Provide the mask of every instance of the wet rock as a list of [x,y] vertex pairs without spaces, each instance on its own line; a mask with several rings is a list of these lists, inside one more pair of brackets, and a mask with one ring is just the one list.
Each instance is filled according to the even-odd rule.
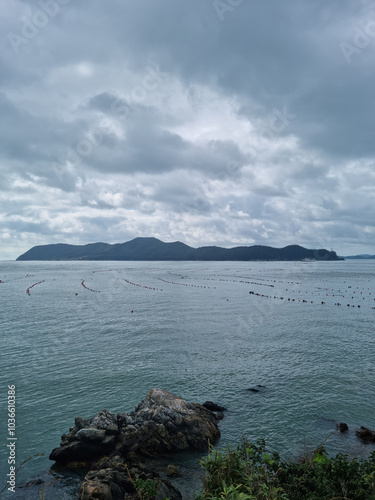
[[[181,494],[167,481],[162,479],[153,471],[143,464],[128,464],[109,459],[97,463],[94,467],[86,476],[81,485],[79,496],[80,500],[121,500],[126,499],[130,500],[149,497],[142,496],[146,490],[151,488],[155,490],[156,494],[153,498],[161,500],[168,498],[171,500],[181,500]],[[96,468],[96,467],[104,466],[104,468]]]
[[256,393],[261,391],[261,390],[266,388],[266,386],[258,384],[254,387],[252,387],[247,389],[248,391]]
[[86,423],[85,419],[82,417],[76,417],[75,420],[75,427],[77,427],[77,429],[81,429],[85,427]]
[[[182,500],[182,496],[180,492],[175,488],[173,486],[169,481],[161,479],[162,478],[157,478],[155,481],[157,489],[157,494],[155,498],[155,500],[167,500],[165,499],[174,500]],[[137,499],[138,500],[138,497],[136,497]]]
[[89,427],[93,427],[100,430],[105,430],[107,435],[117,435],[119,431],[118,423],[117,420],[117,416],[111,412],[107,410],[102,410],[92,417],[89,421]]
[[361,426],[361,428],[360,429],[356,431],[356,435],[361,439],[364,441],[369,442],[375,443],[375,431],[373,431],[365,427]]
[[74,461],[91,461],[100,456],[106,455],[115,448],[119,431],[116,416],[107,410],[102,410],[92,417],[84,420],[81,416],[75,419],[75,425],[68,434],[63,434],[61,440],[60,447],[53,449],[49,457],[50,459],[61,463],[68,463]]
[[112,467],[104,469],[90,471],[86,476],[80,487],[79,498],[82,500],[91,500],[95,499],[106,500],[122,500],[126,493],[135,493],[136,491],[134,486],[125,468],[121,469]]
[[338,425],[337,423],[337,427],[341,434],[342,433],[347,432],[349,429],[347,424],[345,423],[339,423]]
[[218,412],[223,412],[228,410],[226,408],[214,403],[210,401],[205,401],[202,406],[211,411]]
[[104,430],[92,428],[84,428],[79,430],[76,434],[76,438],[80,440],[86,441],[90,441],[94,442],[101,443],[105,440],[106,436],[106,434]]
[[89,461],[70,461],[64,466],[68,469],[79,471],[83,469],[89,469],[91,466],[91,460]]
[[44,482],[41,478],[37,478],[39,479],[32,480],[28,482],[23,486],[20,486],[20,488],[33,486],[38,485],[40,485],[44,483]]
[[80,461],[91,462],[96,458],[105,454],[107,454],[114,449],[116,442],[116,438],[113,436],[107,436],[102,442],[86,441],[82,441],[74,438],[72,441],[57,448],[53,449],[49,457],[50,459],[60,463],[68,463],[73,461],[75,462]]
[[180,468],[171,464],[167,466],[166,471],[166,475],[169,477],[179,477],[181,474]]

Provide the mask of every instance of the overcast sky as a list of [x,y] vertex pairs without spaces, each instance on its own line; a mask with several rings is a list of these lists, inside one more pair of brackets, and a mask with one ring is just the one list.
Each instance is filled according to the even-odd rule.
[[375,252],[375,2],[364,0],[44,0],[38,1],[0,0],[2,17],[1,68],[0,259],[13,259],[35,245],[57,243],[124,242],[138,236],[153,236],[165,241],[179,240],[193,246],[213,244],[227,246],[262,244],[279,247],[295,243],[311,248],[333,248],[340,255]]

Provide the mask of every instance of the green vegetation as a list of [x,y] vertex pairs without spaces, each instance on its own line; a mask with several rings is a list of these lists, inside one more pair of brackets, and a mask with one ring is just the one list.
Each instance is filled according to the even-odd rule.
[[158,492],[157,486],[155,482],[153,480],[149,479],[144,479],[137,477],[134,482],[134,484],[140,499],[142,500],[145,499],[151,499],[155,498]]
[[237,500],[306,500],[375,500],[375,451],[371,454],[368,460],[350,459],[345,455],[339,454],[332,458],[328,457],[323,445],[314,450],[311,455],[297,462],[282,460],[278,453],[267,451],[265,441],[260,438],[255,445],[244,439],[237,448],[228,447],[223,453],[213,448],[207,458],[201,461],[205,471],[205,475],[203,479],[203,492],[197,496],[196,500],[220,500],[224,499]]

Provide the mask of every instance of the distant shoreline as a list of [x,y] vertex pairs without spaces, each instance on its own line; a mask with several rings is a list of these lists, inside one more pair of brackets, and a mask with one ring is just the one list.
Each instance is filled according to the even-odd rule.
[[43,261],[137,261],[273,261],[302,261],[306,262],[323,261],[339,261],[344,259],[338,256],[333,250],[319,249],[307,249],[298,245],[290,245],[283,248],[277,248],[259,245],[249,246],[240,246],[229,249],[215,246],[209,246],[194,248],[180,242],[165,243],[155,238],[136,238],[128,242],[115,244],[99,243],[84,245],[55,244],[49,245],[35,246],[17,258],[16,261],[28,261],[32,260]]

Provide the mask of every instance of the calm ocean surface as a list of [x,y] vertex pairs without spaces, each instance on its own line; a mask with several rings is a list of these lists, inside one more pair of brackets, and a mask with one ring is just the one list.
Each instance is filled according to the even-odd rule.
[[[213,401],[229,409],[220,425],[222,437],[217,446],[238,442],[243,434],[253,440],[262,437],[285,458],[297,456],[322,442],[336,428],[336,422],[346,422],[350,429],[348,435],[329,437],[326,446],[330,453],[344,452],[352,456],[367,457],[375,446],[364,444],[355,437],[355,429],[362,425],[375,429],[375,260],[364,261],[322,262],[12,262],[0,262],[1,394],[0,491],[4,485],[9,471],[7,442],[7,385],[16,384],[17,398],[16,412],[17,464],[34,453],[46,454],[28,462],[16,477],[18,486],[41,475],[47,486],[46,498],[72,498],[68,483],[59,470],[48,471],[52,464],[48,459],[49,452],[60,443],[60,436],[72,426],[76,416],[89,417],[103,408],[116,412],[131,412],[151,387],[161,387],[193,402]],[[185,470],[181,483],[198,475],[197,459],[205,452],[175,458]],[[4,498],[35,498],[23,488],[20,493],[5,493]],[[265,386],[257,392],[248,391],[258,385]]]

